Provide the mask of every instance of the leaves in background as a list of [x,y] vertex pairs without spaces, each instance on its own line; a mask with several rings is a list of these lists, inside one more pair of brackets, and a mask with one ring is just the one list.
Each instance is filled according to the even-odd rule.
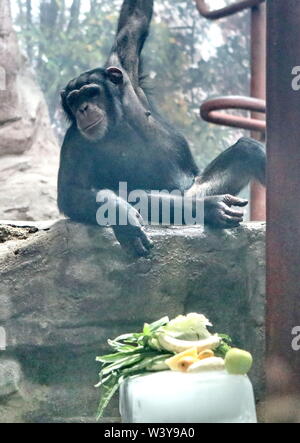
[[[156,13],[152,24],[150,39],[144,52],[146,72],[149,72],[154,86],[155,98],[162,112],[187,136],[196,159],[201,169],[226,147],[241,135],[241,131],[215,126],[202,121],[199,116],[199,107],[204,100],[223,94],[248,95],[250,82],[249,51],[249,12],[212,23],[200,17],[192,0],[156,0],[155,5]],[[64,121],[60,108],[59,92],[71,78],[86,70],[103,64],[114,40],[116,25],[122,0],[97,0],[85,1],[74,0],[70,2],[63,0],[12,0],[16,24],[23,46],[27,53],[31,64],[36,70],[48,103],[51,117],[58,134],[62,137],[65,130]]]

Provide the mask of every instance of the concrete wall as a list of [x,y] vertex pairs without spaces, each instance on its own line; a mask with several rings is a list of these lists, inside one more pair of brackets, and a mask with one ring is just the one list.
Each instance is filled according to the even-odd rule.
[[[254,353],[255,363],[252,376],[257,396],[261,396],[263,385],[265,282],[265,226],[261,223],[248,224],[238,229],[227,231],[204,231],[198,227],[149,229],[156,245],[151,258],[134,260],[126,256],[115,239],[111,230],[83,226],[63,220],[51,225],[22,228],[0,225],[0,327],[5,329],[7,337],[7,350],[0,352],[0,422],[93,422],[97,406],[98,393],[93,386],[97,381],[98,368],[94,358],[107,350],[106,340],[121,333],[139,331],[145,321],[150,322],[166,315],[172,317],[182,313],[203,312],[213,322],[216,331],[230,334],[238,345]],[[116,400],[109,410],[107,416],[118,417]]]

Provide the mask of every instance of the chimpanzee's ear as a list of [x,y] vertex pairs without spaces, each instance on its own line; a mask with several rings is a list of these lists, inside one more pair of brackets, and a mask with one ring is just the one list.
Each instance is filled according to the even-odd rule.
[[119,85],[123,83],[123,74],[121,70],[119,68],[115,67],[109,67],[106,69],[106,73],[108,77],[111,82],[117,85]]

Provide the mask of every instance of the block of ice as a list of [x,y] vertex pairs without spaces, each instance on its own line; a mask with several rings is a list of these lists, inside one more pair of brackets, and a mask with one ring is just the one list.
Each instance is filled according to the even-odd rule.
[[247,376],[229,375],[226,371],[206,372],[195,374],[191,374],[167,371],[129,378],[120,386],[120,412],[124,423],[257,423],[255,404],[252,385]]

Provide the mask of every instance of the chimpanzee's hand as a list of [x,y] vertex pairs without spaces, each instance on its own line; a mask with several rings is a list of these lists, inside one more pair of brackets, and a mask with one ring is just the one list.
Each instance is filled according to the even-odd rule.
[[236,206],[243,207],[247,205],[248,201],[228,194],[227,195],[206,197],[205,200],[205,224],[217,228],[226,229],[238,227],[243,220],[244,212],[232,209],[231,210],[231,206]]
[[154,245],[145,232],[143,226],[143,220],[140,214],[132,206],[128,213],[128,219],[129,223],[126,225],[121,225],[113,226],[114,233],[117,239],[120,243],[123,248],[127,250],[130,254],[135,256],[144,257],[149,255],[151,249]]

